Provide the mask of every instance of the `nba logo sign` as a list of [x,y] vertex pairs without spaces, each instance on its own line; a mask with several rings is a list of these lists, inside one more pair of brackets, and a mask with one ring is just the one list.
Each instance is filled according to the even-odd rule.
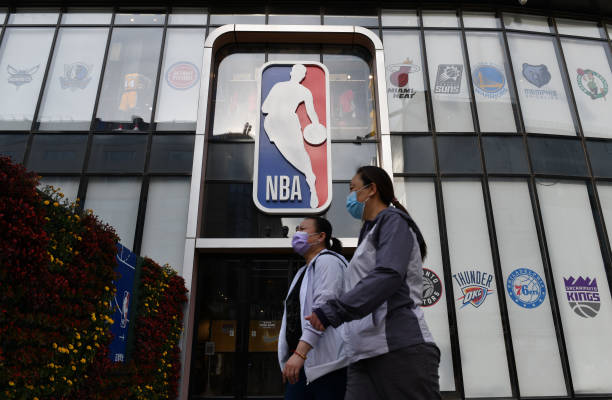
[[270,62],[263,65],[259,83],[259,119],[258,128],[255,138],[255,160],[253,194],[254,203],[263,212],[274,214],[305,214],[323,212],[330,204],[332,198],[329,88],[328,71],[323,64],[312,62],[298,64],[291,62]]

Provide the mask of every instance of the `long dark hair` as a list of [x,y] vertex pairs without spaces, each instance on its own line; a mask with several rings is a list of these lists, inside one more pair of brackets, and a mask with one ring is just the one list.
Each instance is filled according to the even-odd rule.
[[325,245],[326,249],[333,251],[337,253],[341,253],[343,248],[342,244],[340,240],[332,236],[332,226],[330,222],[326,219],[322,217],[318,216],[309,216],[305,219],[310,219],[314,221],[315,225],[316,233],[326,233],[325,241]]
[[[356,172],[361,178],[364,184],[367,185],[372,183],[376,184],[378,192],[383,203],[387,206],[391,204],[405,213],[410,216],[407,210],[395,197],[393,185],[391,179],[385,170],[376,166],[361,166]],[[424,260],[427,254],[427,247],[424,239],[418,227],[411,217],[409,219],[409,225],[416,235],[419,246],[422,259]]]

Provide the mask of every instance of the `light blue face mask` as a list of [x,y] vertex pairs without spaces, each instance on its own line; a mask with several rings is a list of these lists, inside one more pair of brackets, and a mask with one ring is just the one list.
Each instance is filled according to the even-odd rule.
[[346,208],[350,215],[356,219],[362,219],[363,214],[365,205],[365,202],[359,202],[357,199],[357,193],[362,190],[369,186],[371,184],[368,184],[359,189],[360,190],[350,192],[348,196],[347,195]]

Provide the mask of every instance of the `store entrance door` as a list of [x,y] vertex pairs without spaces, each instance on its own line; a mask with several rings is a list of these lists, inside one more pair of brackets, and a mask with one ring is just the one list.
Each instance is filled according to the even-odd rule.
[[303,258],[291,255],[265,255],[261,254],[219,255],[202,254],[199,261],[194,340],[191,365],[190,392],[192,399],[211,399],[282,398],[284,391],[277,355],[277,346],[283,310],[283,301],[295,273],[303,264]]

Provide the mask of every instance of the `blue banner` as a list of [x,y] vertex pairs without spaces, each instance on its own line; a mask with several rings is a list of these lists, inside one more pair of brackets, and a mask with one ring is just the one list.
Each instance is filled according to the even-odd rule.
[[137,256],[131,251],[119,243],[117,243],[118,252],[116,258],[117,264],[115,270],[119,278],[113,283],[116,288],[116,292],[111,301],[113,323],[111,327],[111,331],[113,335],[113,339],[109,347],[111,360],[115,362],[125,362],[126,349],[128,332],[133,313],[133,296],[135,271],[137,260]]

